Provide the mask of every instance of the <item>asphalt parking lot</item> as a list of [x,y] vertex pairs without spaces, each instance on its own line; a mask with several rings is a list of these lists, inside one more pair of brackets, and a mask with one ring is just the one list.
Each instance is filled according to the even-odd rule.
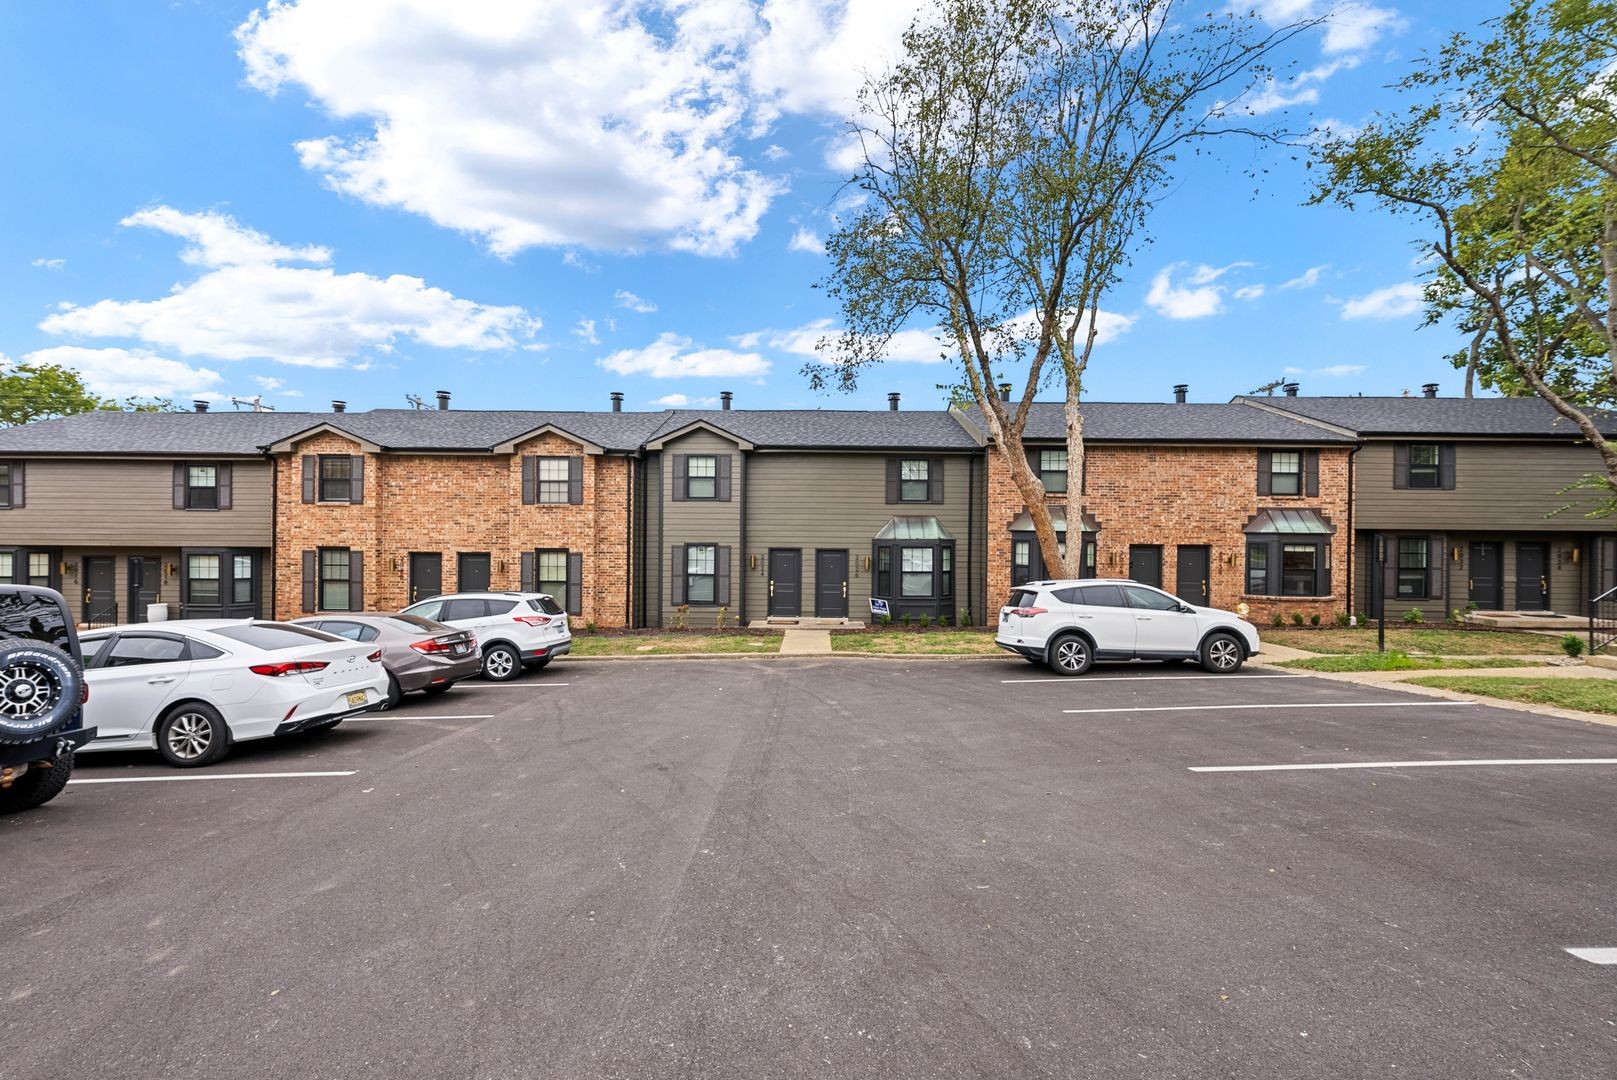
[[[1082,680],[1055,679],[1020,661],[916,662],[816,659],[561,664],[509,687],[473,685],[323,734],[241,747],[210,769],[175,773],[148,756],[87,757],[68,792],[40,812],[0,820],[0,862],[11,885],[0,921],[0,1077],[1243,1077],[1610,1077],[1617,1074],[1617,968],[1566,951],[1617,947],[1617,763],[1617,729],[1260,670],[1217,679],[1189,669],[1100,666]],[[1549,760],[1585,763],[1399,766],[1376,763]],[[1369,768],[1193,769],[1371,764]]]

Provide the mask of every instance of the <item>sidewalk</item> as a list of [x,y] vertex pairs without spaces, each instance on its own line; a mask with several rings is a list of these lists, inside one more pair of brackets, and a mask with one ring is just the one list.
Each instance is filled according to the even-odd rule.
[[803,656],[808,655],[832,655],[830,630],[820,629],[789,628],[784,631],[783,641],[777,655]]

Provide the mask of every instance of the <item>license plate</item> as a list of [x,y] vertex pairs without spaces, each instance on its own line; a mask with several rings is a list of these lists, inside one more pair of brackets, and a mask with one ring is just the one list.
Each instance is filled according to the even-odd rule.
[[367,700],[367,692],[361,691],[349,692],[346,696],[347,703],[351,706],[360,706],[365,704]]

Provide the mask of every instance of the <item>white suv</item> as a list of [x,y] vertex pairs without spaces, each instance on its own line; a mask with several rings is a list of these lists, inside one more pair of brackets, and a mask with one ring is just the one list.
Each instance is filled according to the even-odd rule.
[[1257,629],[1233,612],[1192,606],[1163,591],[1129,580],[1088,579],[1034,582],[1015,588],[1007,605],[1001,609],[996,644],[1035,663],[1047,663],[1058,675],[1082,676],[1096,660],[1146,659],[1177,663],[1196,658],[1209,673],[1226,674],[1237,672],[1247,658],[1261,651]]
[[545,667],[555,657],[569,652],[572,640],[565,611],[549,594],[514,592],[470,592],[438,596],[407,607],[403,613],[473,631],[481,651],[483,676],[500,682],[516,678],[526,667],[534,670]]

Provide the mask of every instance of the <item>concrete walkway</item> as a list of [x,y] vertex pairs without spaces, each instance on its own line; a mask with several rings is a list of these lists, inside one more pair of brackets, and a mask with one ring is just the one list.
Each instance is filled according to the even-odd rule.
[[779,655],[832,655],[832,650],[829,630],[821,629],[787,628],[784,633]]

